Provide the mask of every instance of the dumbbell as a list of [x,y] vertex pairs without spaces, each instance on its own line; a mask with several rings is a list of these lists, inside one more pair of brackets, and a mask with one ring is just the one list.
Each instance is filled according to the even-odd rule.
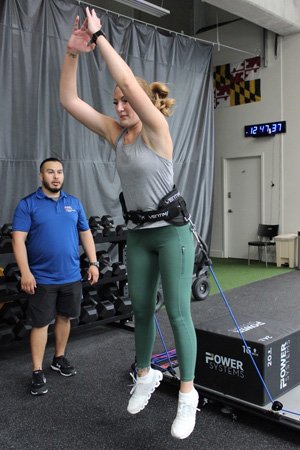
[[7,343],[12,341],[15,337],[12,327],[4,323],[0,323],[0,342],[3,343]]
[[103,319],[114,316],[115,314],[115,309],[113,303],[106,299],[107,300],[100,300],[97,291],[93,290],[89,290],[84,292],[83,296],[83,300],[82,304],[85,305],[92,305],[96,308],[98,315],[98,319]]
[[11,282],[16,282],[15,289],[20,293],[24,293],[24,292],[21,285],[21,274],[16,263],[10,263],[5,267],[4,271],[4,275],[6,279],[6,281]]
[[12,230],[12,224],[10,223],[6,223],[1,227],[0,234],[0,248],[2,253],[6,252],[4,251],[11,252],[11,246],[12,238],[11,234]]
[[132,312],[132,303],[129,297],[124,296],[120,296],[119,293],[117,293],[110,291],[105,296],[105,300],[107,300],[113,303],[117,315],[119,315],[128,314]]
[[8,296],[9,296],[11,292],[8,288],[6,284],[2,284],[1,282],[0,289],[0,299],[6,300]]
[[107,299],[103,300],[99,300],[96,308],[99,316],[99,319],[104,319],[115,316],[116,312],[115,308],[114,303]]
[[99,268],[100,278],[110,278],[112,275],[113,270],[111,266],[111,262],[109,254],[104,250],[100,250],[96,252],[97,259],[99,262]]
[[127,272],[125,264],[123,264],[120,262],[114,262],[112,265],[112,275],[118,277],[125,277]]
[[32,326],[25,321],[23,320],[22,320],[18,322],[13,329],[16,339],[23,339],[23,338],[28,336],[32,328]]
[[96,307],[92,305],[84,305],[81,307],[80,318],[80,322],[83,323],[90,323],[98,320],[98,315]]
[[111,317],[116,315],[116,309],[115,304],[119,292],[118,287],[115,283],[111,283],[106,285],[100,286],[97,290],[99,301],[98,299],[98,304],[97,309],[99,313],[99,317],[104,318]]
[[19,322],[23,317],[24,316],[24,312],[22,308],[18,303],[14,302],[6,302],[2,307],[0,311],[0,320],[8,324],[15,324]]
[[83,295],[81,304],[84,305],[89,305],[96,306],[97,304],[98,297],[97,292],[96,290],[92,290],[88,288],[83,290]]
[[111,294],[118,295],[119,291],[119,289],[116,283],[107,283],[98,286],[97,291],[98,297],[100,301],[103,299],[108,299],[110,295]]
[[97,303],[94,299],[93,295],[97,295],[97,291],[85,291],[83,294],[83,300],[81,305],[80,320],[81,323],[90,323],[95,321],[98,320],[98,313],[95,304],[98,304]]
[[112,217],[113,216],[107,215],[103,215],[101,218],[101,222],[102,226],[106,227],[113,226],[114,226],[114,221]]
[[4,236],[0,235],[0,249],[1,253],[9,253],[12,251],[12,247],[11,245],[12,241],[11,237],[7,236]]
[[[112,276],[112,272],[113,270],[110,264],[110,258],[109,254],[105,251],[101,250],[96,252],[96,257],[99,262],[99,271],[101,278],[107,278]],[[81,276],[82,276],[83,281],[87,281],[87,270],[89,266],[89,260],[85,253],[83,253],[80,257]]]
[[10,263],[8,264],[7,264],[3,271],[6,281],[17,281],[20,279],[21,275],[17,264],[15,263]]
[[91,233],[93,237],[95,243],[98,243],[102,241],[103,239],[103,232],[104,228],[102,227],[96,227],[98,228],[93,228],[91,229]]
[[88,221],[89,223],[90,228],[97,228],[98,226],[102,226],[101,219],[99,216],[91,216]]
[[132,303],[130,298],[129,297],[121,296],[117,296],[114,302],[115,310],[116,308],[116,313],[120,315],[132,313]]
[[103,236],[107,237],[116,235],[116,227],[115,229],[113,218],[109,215],[103,215],[101,218],[101,223],[104,228],[103,231]]
[[117,236],[123,236],[125,237],[127,233],[128,229],[126,225],[127,224],[120,224],[116,226],[116,232]]
[[100,240],[103,238],[103,232],[104,228],[101,223],[101,218],[98,216],[91,216],[89,219],[89,224],[91,231],[93,237],[95,241]]
[[12,229],[12,223],[8,223],[4,224],[1,228],[1,235],[4,236],[11,237]]

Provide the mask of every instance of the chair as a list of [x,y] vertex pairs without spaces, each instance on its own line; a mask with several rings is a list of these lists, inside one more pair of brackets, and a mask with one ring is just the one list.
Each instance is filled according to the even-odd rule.
[[267,268],[268,266],[268,249],[275,246],[275,242],[273,239],[277,234],[278,236],[279,225],[275,225],[259,224],[258,229],[258,240],[254,241],[248,241],[248,265],[250,265],[250,247],[257,247],[258,251],[259,261],[262,261],[262,249],[264,250],[265,262]]

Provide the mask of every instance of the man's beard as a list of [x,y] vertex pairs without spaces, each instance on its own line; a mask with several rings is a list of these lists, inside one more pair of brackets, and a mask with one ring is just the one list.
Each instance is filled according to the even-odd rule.
[[50,187],[52,186],[50,184],[43,180],[42,183],[43,185],[49,192],[56,193],[60,192],[63,186],[63,183],[61,184],[59,188]]

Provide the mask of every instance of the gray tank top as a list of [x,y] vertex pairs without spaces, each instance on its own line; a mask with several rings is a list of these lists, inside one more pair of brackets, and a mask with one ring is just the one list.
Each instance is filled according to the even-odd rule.
[[[123,130],[116,143],[116,166],[120,179],[127,210],[140,210],[147,211],[157,209],[159,201],[169,192],[172,190],[174,184],[173,177],[173,163],[157,154],[149,147],[144,142],[140,134],[133,144],[123,144],[123,137],[127,130]],[[153,223],[147,223],[143,225],[137,225],[129,221],[127,225],[129,229],[138,228],[149,228],[160,227],[170,225],[165,221],[160,221]]]

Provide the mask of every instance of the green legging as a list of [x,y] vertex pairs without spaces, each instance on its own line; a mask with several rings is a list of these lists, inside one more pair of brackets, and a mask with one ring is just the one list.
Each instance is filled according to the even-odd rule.
[[170,321],[174,336],[181,381],[192,381],[194,376],[196,357],[196,336],[191,314],[191,287],[195,252],[194,239],[189,224],[182,226],[175,226],[171,225],[166,227],[129,231],[127,242],[127,261],[129,293],[132,300],[135,324],[135,340],[137,367],[142,369],[150,366],[156,331],[154,315],[155,311],[157,290],[160,274],[163,291],[165,307]]

